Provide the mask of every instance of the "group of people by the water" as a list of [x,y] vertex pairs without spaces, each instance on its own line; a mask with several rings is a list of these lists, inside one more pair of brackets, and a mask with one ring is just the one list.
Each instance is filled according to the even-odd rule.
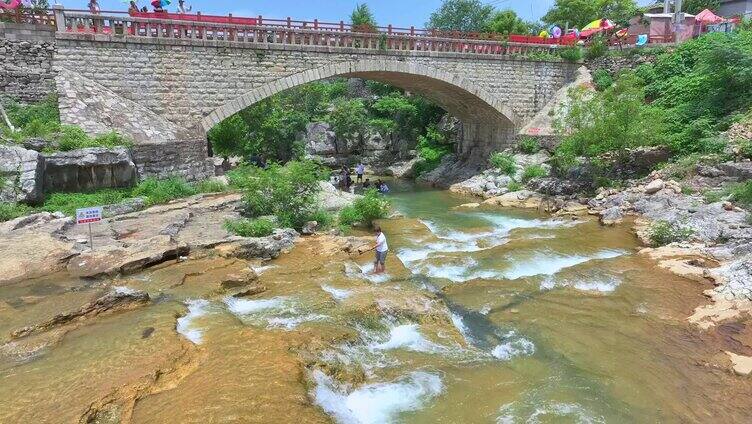
[[[358,187],[363,190],[374,188],[380,193],[385,194],[389,192],[389,188],[387,184],[379,178],[374,183],[368,178],[365,177],[365,165],[360,162],[355,167],[354,172],[346,165],[342,165],[338,172],[333,173],[331,182],[343,191],[354,192]],[[355,180],[353,180],[353,173],[355,176]]]

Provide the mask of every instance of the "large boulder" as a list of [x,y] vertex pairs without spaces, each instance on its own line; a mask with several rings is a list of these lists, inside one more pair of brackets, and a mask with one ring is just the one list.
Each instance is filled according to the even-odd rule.
[[337,143],[337,139],[329,124],[321,122],[307,123],[304,139],[306,154],[313,156],[332,156],[338,154]]
[[728,162],[728,163],[719,164],[718,168],[726,174],[727,176],[739,179],[740,181],[744,181],[752,179],[752,162]]
[[65,152],[59,152],[46,155],[44,178],[44,190],[48,192],[76,192],[89,191],[104,188],[121,188],[133,186],[137,181],[137,170],[130,153],[126,148],[119,148],[109,149],[103,148],[90,148]]
[[43,202],[43,181],[45,158],[37,152],[13,145],[0,145],[0,201],[7,202],[20,202],[34,204]]
[[321,181],[319,184],[321,188],[317,196],[318,198],[318,202],[325,211],[332,212],[337,212],[345,207],[353,204],[355,200],[356,200],[362,196],[346,192],[338,189],[328,182]]

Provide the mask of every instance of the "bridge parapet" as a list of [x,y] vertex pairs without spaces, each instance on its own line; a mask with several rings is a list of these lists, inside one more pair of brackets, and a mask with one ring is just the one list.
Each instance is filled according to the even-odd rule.
[[556,44],[522,43],[493,39],[461,38],[438,35],[426,30],[393,30],[391,26],[384,30],[363,31],[349,26],[313,23],[313,25],[294,25],[290,19],[287,25],[276,23],[271,25],[267,19],[243,18],[249,22],[242,24],[234,22],[232,16],[226,18],[227,22],[196,21],[187,19],[170,19],[136,16],[121,13],[93,14],[87,12],[73,11],[55,8],[55,19],[58,33],[94,36],[115,39],[147,38],[173,40],[200,40],[249,44],[257,46],[312,46],[353,49],[386,53],[394,51],[431,54],[436,52],[470,54],[482,56],[523,57],[538,53],[553,52],[562,47]]

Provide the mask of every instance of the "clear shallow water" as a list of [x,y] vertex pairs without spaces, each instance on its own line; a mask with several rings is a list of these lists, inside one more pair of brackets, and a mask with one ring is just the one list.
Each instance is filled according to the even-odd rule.
[[[83,282],[57,278],[0,289],[0,329],[4,333],[81,305],[104,290],[147,290],[155,301],[148,307],[98,319],[35,351],[31,359],[6,354],[0,348],[0,422],[75,422],[96,400],[132,396],[135,400],[112,403],[135,423],[157,422],[524,423],[745,422],[752,416],[752,384],[705,364],[724,348],[688,326],[684,320],[703,299],[697,283],[676,278],[635,255],[636,241],[626,228],[602,228],[593,221],[560,220],[530,212],[487,209],[454,211],[454,206],[474,200],[397,183],[389,197],[404,218],[382,221],[391,248],[386,276],[369,276],[371,256],[327,255],[325,247],[312,240],[269,264],[211,258],[167,265],[121,281]],[[249,266],[262,271],[259,283],[269,290],[252,298],[234,298],[216,289],[221,278]],[[149,387],[148,393],[129,391],[128,387]]]

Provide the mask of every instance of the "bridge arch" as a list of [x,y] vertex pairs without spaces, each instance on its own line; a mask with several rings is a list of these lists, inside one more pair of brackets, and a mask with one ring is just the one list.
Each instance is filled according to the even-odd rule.
[[217,108],[202,119],[201,126],[206,131],[238,112],[277,93],[311,82],[336,77],[354,77],[384,82],[421,95],[433,101],[451,114],[462,120],[466,128],[466,137],[486,139],[493,138],[507,135],[523,122],[512,109],[495,95],[488,92],[464,77],[419,63],[394,60],[362,60],[358,61],[338,63],[308,70],[269,82],[253,89]]

